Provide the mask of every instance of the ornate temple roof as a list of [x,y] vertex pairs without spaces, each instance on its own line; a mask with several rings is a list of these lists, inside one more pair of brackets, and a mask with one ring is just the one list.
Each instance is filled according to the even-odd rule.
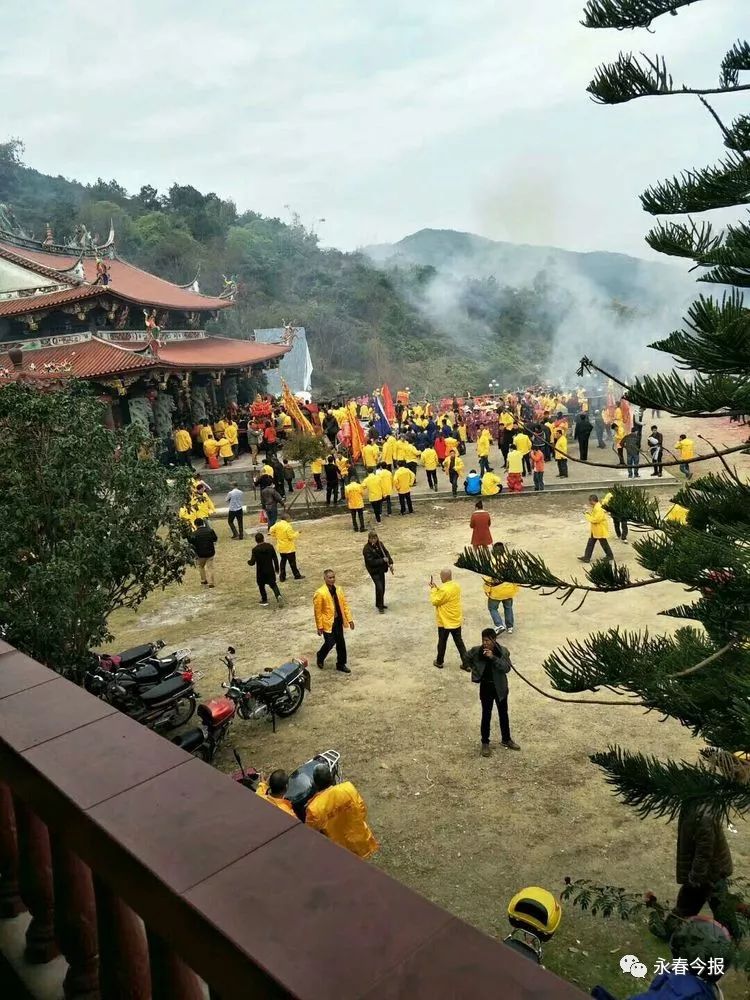
[[[151,370],[172,371],[210,371],[247,368],[273,361],[291,349],[286,344],[267,344],[210,336],[192,331],[171,334],[177,339],[146,343],[140,340],[117,343],[116,334],[97,336],[88,333],[60,335],[37,340],[0,345],[0,383],[17,380],[19,376],[55,380],[108,378]],[[22,350],[20,369],[12,360],[11,353],[15,347]]]
[[[231,298],[206,296],[194,290],[195,282],[187,286],[180,286],[141,269],[115,256],[104,259],[110,276],[108,285],[95,284],[97,277],[97,258],[71,248],[65,253],[65,248],[46,249],[40,244],[33,246],[29,240],[23,247],[11,241],[6,233],[0,233],[0,258],[35,272],[55,285],[94,289],[96,294],[108,293],[133,304],[184,312],[213,311],[226,308],[232,304]],[[50,307],[51,302],[48,293],[18,297],[12,301],[25,301],[24,313]]]

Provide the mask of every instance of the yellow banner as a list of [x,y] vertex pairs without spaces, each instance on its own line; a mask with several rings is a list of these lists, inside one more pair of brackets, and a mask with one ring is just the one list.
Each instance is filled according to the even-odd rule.
[[296,399],[290,390],[286,382],[282,380],[282,403],[287,413],[303,433],[315,436],[321,433],[321,428],[316,429],[302,412]]
[[348,419],[351,435],[351,445],[352,457],[355,462],[360,459],[365,442],[364,434],[356,412],[356,403],[350,402],[347,407]]

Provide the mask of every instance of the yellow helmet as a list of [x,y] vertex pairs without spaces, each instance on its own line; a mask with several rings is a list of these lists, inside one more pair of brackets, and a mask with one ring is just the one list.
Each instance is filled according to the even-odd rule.
[[562,909],[557,899],[547,890],[540,887],[533,886],[522,889],[511,900],[508,907],[508,915],[509,921],[513,927],[530,932],[545,942],[550,940],[559,926],[562,915]]

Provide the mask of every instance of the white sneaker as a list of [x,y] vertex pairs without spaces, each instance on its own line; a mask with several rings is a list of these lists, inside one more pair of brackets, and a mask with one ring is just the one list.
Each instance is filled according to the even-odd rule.
[[269,607],[269,602],[265,601],[266,602],[261,601],[260,604],[261,607]]
[[514,631],[513,627],[509,627],[506,629],[507,633],[512,635]]
[[505,627],[501,625],[495,627],[495,634],[498,635],[504,632],[505,631]]

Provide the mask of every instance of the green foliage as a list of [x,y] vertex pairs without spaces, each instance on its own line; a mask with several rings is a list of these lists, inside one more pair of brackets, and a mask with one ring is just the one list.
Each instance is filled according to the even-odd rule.
[[152,591],[180,580],[191,557],[176,511],[187,494],[187,472],[168,472],[154,461],[137,457],[145,439],[136,425],[115,433],[104,427],[102,407],[84,386],[49,393],[17,383],[0,389],[0,462],[4,473],[0,499],[0,627],[7,642],[54,669],[77,680],[86,664],[86,650],[111,638],[106,620],[119,607],[136,608]]
[[315,458],[325,458],[330,451],[330,443],[321,435],[312,435],[299,432],[295,432],[288,435],[284,443],[284,457],[301,463],[304,477],[308,466]]
[[666,13],[674,14],[680,7],[686,6],[698,0],[588,0],[584,12],[583,26],[591,28],[648,28],[653,20]]

